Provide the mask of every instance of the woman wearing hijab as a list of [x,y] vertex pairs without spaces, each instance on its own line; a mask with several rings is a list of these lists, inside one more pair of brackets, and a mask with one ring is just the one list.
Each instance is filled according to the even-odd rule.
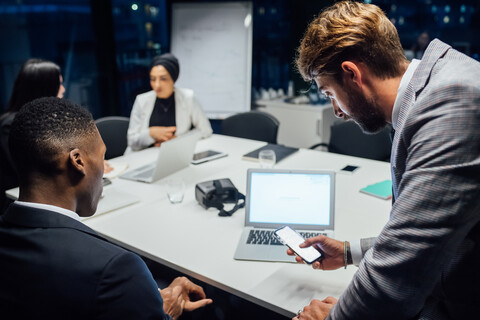
[[171,54],[167,53],[153,58],[150,67],[150,84],[153,90],[139,95],[136,98],[131,112],[129,129],[127,134],[129,149],[136,151],[153,145],[158,147],[163,142],[188,132],[192,127],[198,128],[204,138],[212,135],[212,129],[209,121],[206,117],[194,95],[192,90],[188,89],[177,88],[174,86],[179,74],[179,64],[177,59]]

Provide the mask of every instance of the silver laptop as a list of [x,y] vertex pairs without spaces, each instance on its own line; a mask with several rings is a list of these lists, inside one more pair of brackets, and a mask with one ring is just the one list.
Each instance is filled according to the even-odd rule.
[[131,170],[120,176],[121,178],[138,181],[150,183],[154,182],[175,172],[186,167],[191,163],[195,149],[196,144],[201,135],[198,130],[194,130],[182,135],[162,143],[159,148],[158,155],[156,162]]
[[238,260],[251,260],[285,262],[295,262],[295,258],[286,254],[287,248],[276,239],[272,231],[287,224],[298,231],[306,238],[321,234],[333,236],[334,222],[335,180],[335,173],[331,171],[305,170],[261,169],[248,169],[247,174],[247,187],[245,211],[245,227],[236,250],[234,258]]

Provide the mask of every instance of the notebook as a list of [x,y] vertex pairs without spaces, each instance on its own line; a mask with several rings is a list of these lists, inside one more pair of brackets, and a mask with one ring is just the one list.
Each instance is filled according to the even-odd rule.
[[387,200],[392,198],[392,181],[390,180],[385,180],[371,185],[369,185],[361,189],[360,188],[360,192],[374,196],[382,199]]
[[[273,231],[281,226],[288,225],[298,231],[306,238],[321,233],[333,236],[334,223],[335,175],[334,171],[303,170],[266,169],[247,169],[247,184],[245,214],[245,226],[234,255],[234,259],[241,260],[249,260],[287,262],[295,262],[295,258],[286,254],[287,248],[274,238]],[[266,240],[271,233],[274,240]]]
[[260,151],[269,149],[274,151],[276,156],[276,161],[277,163],[288,156],[298,151],[298,148],[288,147],[282,145],[274,144],[270,144],[270,143],[250,152],[242,156],[242,159],[247,160],[254,161],[258,161],[258,158]]
[[149,183],[154,182],[175,172],[186,167],[191,163],[195,149],[196,144],[201,135],[198,130],[194,130],[182,135],[162,143],[159,150],[156,162],[132,170],[120,176],[121,178]]

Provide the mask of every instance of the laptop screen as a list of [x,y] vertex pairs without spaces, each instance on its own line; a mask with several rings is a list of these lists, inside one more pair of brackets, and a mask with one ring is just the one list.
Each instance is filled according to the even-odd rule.
[[259,169],[250,169],[248,174],[247,201],[246,206],[247,224],[256,226],[287,225],[317,229],[333,229],[334,182],[334,172],[324,171],[288,170],[275,169],[271,170]]

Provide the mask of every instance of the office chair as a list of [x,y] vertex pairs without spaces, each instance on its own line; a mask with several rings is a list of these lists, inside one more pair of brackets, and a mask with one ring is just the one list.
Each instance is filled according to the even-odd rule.
[[275,144],[277,143],[277,137],[279,122],[275,117],[267,113],[256,111],[251,111],[233,115],[227,118],[222,121],[221,130],[222,134],[230,136],[262,141]]
[[389,125],[377,134],[370,135],[363,133],[359,126],[351,120],[346,122],[337,122],[333,124],[331,128],[330,140],[329,144],[323,143],[316,144],[309,149],[315,149],[319,147],[326,147],[329,152],[377,160],[386,161],[390,161],[391,146],[392,146],[390,138],[391,127]]
[[113,116],[108,117],[100,118],[95,121],[95,122],[98,129],[107,148],[105,156],[105,159],[109,159],[117,157],[123,155],[127,146],[127,133],[129,125],[129,118],[125,117]]

